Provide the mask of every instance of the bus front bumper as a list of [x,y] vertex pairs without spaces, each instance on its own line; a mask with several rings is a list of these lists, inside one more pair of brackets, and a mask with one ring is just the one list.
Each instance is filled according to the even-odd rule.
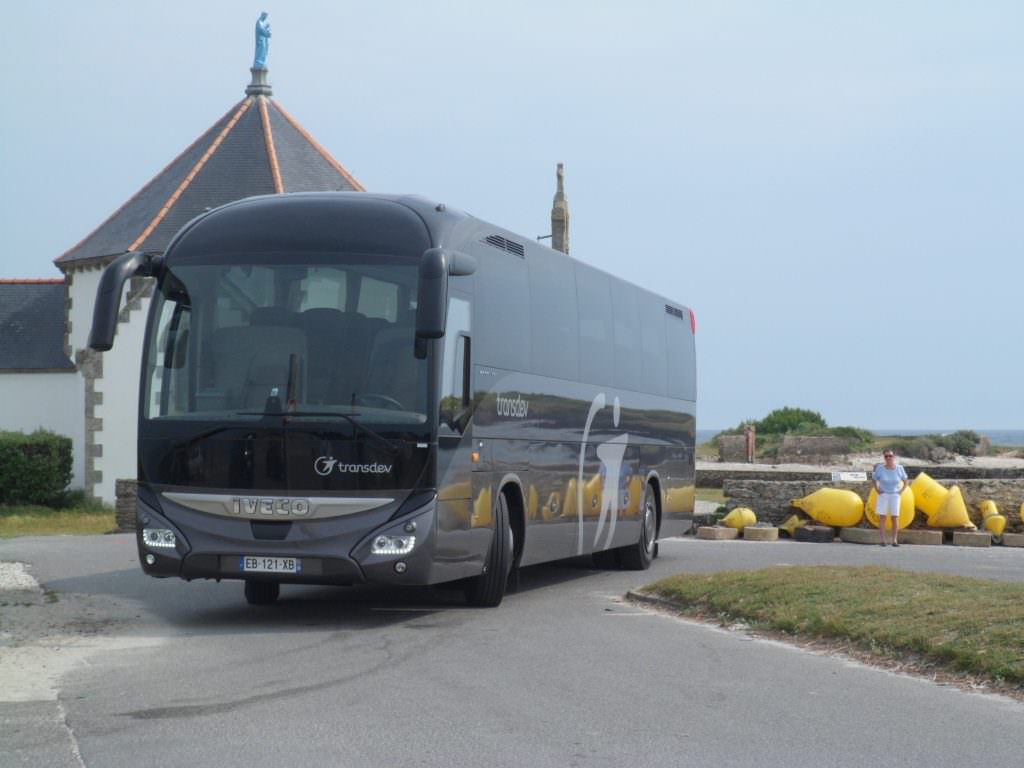
[[387,521],[372,528],[346,526],[323,536],[317,530],[289,530],[285,537],[276,541],[256,538],[248,521],[232,521],[236,524],[225,528],[221,523],[215,535],[198,524],[191,513],[178,524],[140,500],[137,509],[137,543],[141,567],[146,574],[157,578],[258,580],[302,584],[347,585],[365,583],[388,585],[424,585],[446,580],[435,567],[433,555],[436,530],[436,501],[432,500],[397,519]]

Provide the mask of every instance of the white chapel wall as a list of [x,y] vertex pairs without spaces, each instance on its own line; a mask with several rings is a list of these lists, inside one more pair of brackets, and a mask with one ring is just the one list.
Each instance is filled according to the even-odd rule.
[[149,299],[142,301],[142,307],[131,311],[128,322],[119,322],[113,348],[103,354],[103,376],[95,384],[96,392],[102,392],[102,403],[95,407],[95,415],[102,419],[102,431],[96,433],[96,441],[102,445],[102,456],[96,457],[94,468],[102,472],[102,482],[95,484],[94,494],[107,503],[116,503],[115,484],[116,479],[134,479],[137,475],[137,422],[142,349]]
[[77,372],[32,372],[28,373],[0,373],[0,430],[30,433],[40,428],[72,438],[72,478],[70,489],[84,488],[85,473],[84,450],[84,380]]
[[71,332],[69,337],[72,359],[77,350],[86,348],[90,329],[97,288],[102,273],[102,269],[90,269],[85,271],[75,270],[72,274],[72,278],[69,293],[71,300],[71,307],[69,311],[69,318],[71,325]]

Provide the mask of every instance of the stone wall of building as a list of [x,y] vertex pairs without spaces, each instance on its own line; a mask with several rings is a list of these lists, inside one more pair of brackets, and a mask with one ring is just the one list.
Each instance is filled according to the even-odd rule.
[[115,484],[116,492],[116,501],[115,506],[117,527],[120,532],[133,532],[136,528],[137,481],[132,479],[118,479]]
[[[756,465],[740,468],[716,468],[713,463],[698,468],[696,472],[696,483],[699,488],[721,488],[726,480],[812,480],[831,481],[831,470],[810,468],[783,471],[769,468],[758,469]],[[993,468],[966,466],[940,465],[940,466],[906,467],[912,480],[922,470],[932,477],[948,485],[947,480],[974,479],[1024,479],[1024,470],[1016,468]],[[870,472],[870,468],[856,470]]]
[[849,452],[849,442],[842,438],[827,436],[794,436],[788,435],[783,437],[777,452],[776,461],[782,463],[829,464],[844,459]]
[[719,461],[733,463],[746,461],[746,438],[742,435],[723,435],[717,438],[719,451]]
[[[755,511],[759,521],[778,524],[790,515],[799,511],[790,505],[792,500],[801,498],[823,487],[847,488],[854,491],[866,500],[871,490],[871,483],[835,483],[825,480],[782,480],[727,479],[723,486],[728,508],[748,507]],[[955,484],[960,486],[972,521],[978,525],[982,522],[978,504],[987,499],[995,501],[1001,513],[1007,517],[1009,531],[1022,531],[1020,508],[1024,500],[1024,479],[973,479],[947,480],[941,484],[948,488]],[[915,518],[914,527],[924,527],[926,518],[921,512]]]

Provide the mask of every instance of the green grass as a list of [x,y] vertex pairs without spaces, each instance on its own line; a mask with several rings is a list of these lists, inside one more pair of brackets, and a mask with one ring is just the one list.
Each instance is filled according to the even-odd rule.
[[971,675],[1016,687],[1024,687],[1024,584],[928,573],[914,573],[876,566],[860,567],[808,566],[710,574],[680,574],[644,587],[641,592],[667,600],[685,614],[729,623],[741,621],[757,629],[773,630],[804,638],[846,642],[857,650],[879,657],[904,661],[909,659],[957,673]]
[[725,505],[727,498],[721,488],[706,488],[698,487],[696,490],[696,500],[712,502],[722,505]]
[[11,538],[19,536],[65,534],[81,535],[110,533],[116,529],[115,512],[102,504],[83,503],[72,507],[58,509],[40,506],[0,506],[0,538]]
[[701,460],[717,461],[719,454],[717,445],[712,440],[705,443],[698,444],[695,449],[695,455],[696,459]]

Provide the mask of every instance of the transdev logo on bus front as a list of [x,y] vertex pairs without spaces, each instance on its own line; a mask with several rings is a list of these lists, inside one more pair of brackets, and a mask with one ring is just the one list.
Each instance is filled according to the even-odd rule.
[[327,476],[333,471],[343,474],[355,473],[360,474],[385,474],[391,471],[393,465],[382,464],[376,462],[369,464],[348,464],[340,462],[332,456],[321,456],[314,461],[314,469],[318,475]]
[[496,403],[497,414],[500,416],[523,419],[527,417],[529,405],[529,401],[523,399],[521,395],[516,393],[515,397],[497,392]]

